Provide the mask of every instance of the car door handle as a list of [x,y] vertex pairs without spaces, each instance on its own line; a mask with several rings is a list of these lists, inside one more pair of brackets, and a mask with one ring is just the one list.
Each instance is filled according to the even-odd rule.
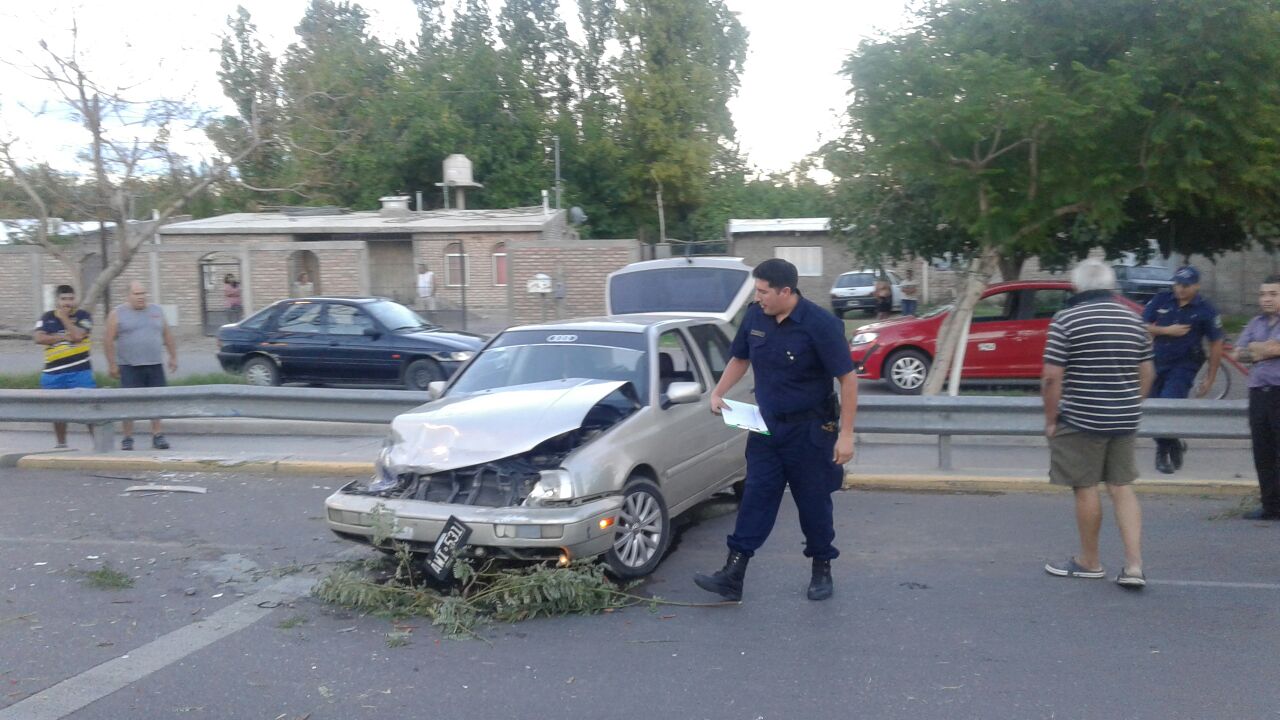
[[978,351],[992,351],[996,350],[996,343],[983,342],[978,344]]

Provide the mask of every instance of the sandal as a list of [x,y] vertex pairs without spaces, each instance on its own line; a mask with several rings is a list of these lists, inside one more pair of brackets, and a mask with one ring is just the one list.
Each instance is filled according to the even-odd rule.
[[1047,563],[1044,567],[1045,571],[1053,576],[1093,579],[1098,579],[1105,578],[1105,570],[1101,568],[1094,570],[1087,569],[1079,564],[1073,556],[1065,561],[1060,563]]
[[1145,587],[1146,581],[1144,574],[1140,572],[1131,575],[1127,570],[1122,570],[1117,577],[1115,582],[1122,587],[1129,589],[1141,589]]

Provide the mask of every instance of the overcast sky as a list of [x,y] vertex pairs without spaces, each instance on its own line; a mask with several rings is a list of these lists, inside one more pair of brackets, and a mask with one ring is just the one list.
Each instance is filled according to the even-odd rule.
[[[43,39],[56,49],[68,49],[72,19],[78,23],[85,68],[108,76],[108,82],[131,87],[130,97],[183,97],[211,110],[226,107],[216,78],[218,41],[237,5],[246,6],[270,51],[279,56],[294,38],[293,29],[307,7],[307,0],[104,0],[7,0],[0,9],[0,60],[22,65],[42,55],[37,43]],[[749,53],[739,95],[731,104],[740,142],[750,161],[765,171],[784,170],[839,132],[839,118],[846,103],[844,79],[837,74],[846,55],[867,35],[902,24],[904,0],[726,0],[750,33]],[[80,142],[73,130],[52,117],[30,120],[28,110],[52,99],[46,85],[29,80],[9,65],[0,64],[0,133],[22,137],[28,157],[66,165]],[[413,39],[417,23],[411,0],[369,0],[359,3],[370,13],[373,32],[386,42]],[[180,153],[199,156],[201,135],[194,132],[177,137]],[[562,7],[575,7],[569,0],[561,0]]]

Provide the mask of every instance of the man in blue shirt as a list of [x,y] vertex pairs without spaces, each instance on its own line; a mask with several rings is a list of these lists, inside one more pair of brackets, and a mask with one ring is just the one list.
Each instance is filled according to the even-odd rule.
[[[807,595],[810,600],[827,600],[833,592],[830,564],[839,554],[834,545],[832,493],[842,486],[844,464],[853,457],[857,383],[841,320],[799,294],[796,266],[782,259],[769,259],[754,269],[756,302],[749,307],[730,350],[732,357],[711,396],[711,409],[717,414],[724,408],[723,397],[750,369],[754,370],[755,396],[769,433],[750,433],[746,449],[747,475],[733,535],[728,536],[728,558],[724,567],[711,575],[696,574],[696,584],[727,599],[740,601],[747,562],[772,531],[785,489],[790,487],[806,542],[804,554],[813,560]],[[839,403],[833,393],[833,378],[840,380]]]
[[[1224,337],[1220,315],[1211,303],[1199,294],[1200,273],[1194,266],[1185,266],[1175,271],[1173,290],[1160,292],[1144,308],[1143,319],[1154,340],[1153,349],[1157,376],[1150,397],[1169,398],[1185,398],[1189,396],[1196,376],[1206,358],[1203,346],[1205,338],[1210,342],[1206,378],[1196,390],[1197,397],[1204,397],[1216,379],[1222,354]],[[1170,474],[1181,468],[1187,443],[1178,438],[1158,438],[1155,466],[1161,473]]]

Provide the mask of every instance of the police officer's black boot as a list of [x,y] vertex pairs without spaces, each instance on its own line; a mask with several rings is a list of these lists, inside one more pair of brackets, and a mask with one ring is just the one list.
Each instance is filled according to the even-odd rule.
[[1160,473],[1167,474],[1173,474],[1175,470],[1172,460],[1168,440],[1160,438],[1156,440],[1157,445],[1155,463],[1155,467]]
[[724,567],[711,575],[701,574],[695,574],[694,581],[699,587],[710,592],[716,593],[728,600],[735,601],[740,601],[742,596],[742,588],[749,557],[735,551],[730,550]]
[[812,571],[811,580],[807,592],[808,600],[817,601],[825,600],[831,597],[833,593],[833,582],[831,574],[831,560],[813,558],[812,563]]

